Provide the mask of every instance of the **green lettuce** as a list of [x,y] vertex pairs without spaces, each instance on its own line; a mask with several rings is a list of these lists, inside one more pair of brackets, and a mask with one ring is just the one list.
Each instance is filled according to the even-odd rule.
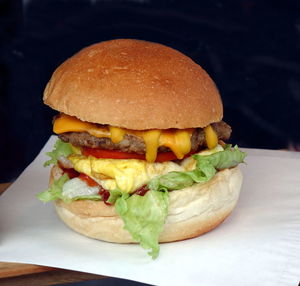
[[71,145],[62,141],[59,139],[55,142],[54,148],[51,152],[47,152],[46,155],[47,155],[52,159],[50,159],[44,163],[44,167],[48,166],[52,164],[57,164],[57,161],[60,156],[62,156],[66,157],[71,154],[73,153],[72,150]]
[[102,199],[100,195],[91,195],[79,196],[71,198],[68,197],[63,195],[63,186],[69,179],[68,175],[66,174],[62,175],[59,179],[54,181],[52,185],[46,190],[37,194],[36,197],[40,200],[46,203],[47,202],[59,199],[63,200],[65,202],[70,202],[78,200],[100,200]]
[[222,170],[227,168],[231,168],[236,166],[241,163],[244,163],[244,160],[247,154],[246,153],[239,150],[237,145],[233,148],[231,148],[231,145],[227,144],[225,147],[224,151],[218,152],[210,155],[202,156],[198,155],[194,155],[194,157],[197,161],[202,160],[206,160],[218,170]]
[[230,145],[226,145],[225,150],[209,155],[193,155],[193,157],[196,161],[196,166],[195,170],[182,172],[174,171],[164,175],[158,176],[152,179],[148,184],[149,190],[164,191],[178,190],[192,185],[195,183],[203,183],[208,181],[220,170],[237,166],[240,163],[244,162],[244,158],[246,157],[246,153],[239,150],[237,146],[232,149]]
[[63,198],[62,191],[63,186],[69,179],[68,175],[66,174],[65,174],[59,178],[60,179],[54,181],[49,188],[45,191],[38,193],[36,196],[38,199],[46,203],[47,202],[58,199],[62,199]]
[[160,246],[159,248],[158,238],[163,229],[168,212],[169,198],[168,192],[148,191],[144,196],[134,195],[129,196],[125,194],[116,200],[115,207],[117,212],[123,220],[125,225],[124,228],[129,231],[133,239],[139,243],[144,249],[151,250],[147,253],[154,259],[158,257]]
[[115,204],[116,200],[124,194],[118,189],[114,189],[116,190],[111,190],[109,191],[110,195],[107,201],[107,203],[111,204]]
[[99,195],[85,195],[81,196],[77,196],[72,198],[73,199],[68,198],[62,199],[66,202],[70,202],[80,200],[91,200],[98,201],[102,200],[102,197]]

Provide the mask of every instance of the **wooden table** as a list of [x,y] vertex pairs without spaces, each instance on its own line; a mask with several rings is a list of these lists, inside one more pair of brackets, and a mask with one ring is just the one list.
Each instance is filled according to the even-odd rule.
[[[103,276],[61,269],[49,267],[28,264],[14,263],[0,262],[0,286],[12,285],[16,286],[31,285],[52,285],[64,283],[76,282],[101,279],[108,277]],[[2,183],[0,186],[0,196],[10,185],[10,183]]]

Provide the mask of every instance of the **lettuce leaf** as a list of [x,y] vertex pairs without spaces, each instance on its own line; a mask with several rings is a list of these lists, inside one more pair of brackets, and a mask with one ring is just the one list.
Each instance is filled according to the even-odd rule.
[[82,196],[78,196],[71,199],[68,198],[62,199],[66,202],[70,202],[80,200],[91,200],[98,201],[102,200],[102,197],[99,195],[84,195]]
[[224,151],[218,152],[210,155],[204,156],[196,155],[192,156],[199,162],[199,160],[207,160],[210,164],[214,166],[215,169],[220,170],[237,166],[239,163],[243,163],[246,156],[246,153],[239,150],[237,146],[231,149],[231,145],[226,145]]
[[69,179],[69,178],[66,173],[64,175],[59,178],[59,179],[54,181],[49,188],[45,191],[38,193],[36,196],[38,199],[46,203],[47,202],[58,199],[62,199],[63,198],[62,194],[62,190],[63,186]]
[[99,195],[86,195],[78,196],[71,198],[63,195],[63,186],[69,179],[70,178],[66,175],[68,174],[65,174],[58,179],[59,180],[54,181],[52,185],[46,190],[37,194],[36,197],[40,200],[46,203],[47,202],[59,199],[63,200],[65,202],[70,202],[78,200],[102,200],[102,197]]
[[107,202],[111,204],[115,204],[116,200],[120,197],[122,197],[123,193],[118,189],[114,189],[116,190],[111,190],[109,191],[110,195],[107,201]]
[[57,159],[61,156],[67,157],[69,155],[73,153],[72,150],[71,145],[62,141],[59,139],[55,142],[54,149],[50,152],[48,152],[45,154],[52,158],[44,163],[44,167],[48,166],[52,164],[57,164]]
[[149,191],[143,196],[135,195],[135,194],[129,197],[127,193],[116,200],[115,207],[117,212],[123,220],[125,225],[124,228],[129,231],[135,241],[139,242],[144,249],[151,250],[147,253],[154,259],[158,257],[160,246],[159,248],[158,238],[163,229],[168,212],[169,198],[168,192]]
[[209,155],[201,155],[197,154],[192,157],[196,160],[196,168],[191,171],[179,172],[175,171],[164,175],[158,176],[154,178],[148,183],[148,187],[150,190],[161,191],[167,191],[176,190],[191,186],[195,183],[203,183],[208,181],[220,170],[237,166],[240,163],[244,162],[244,158],[246,157],[246,153],[239,150],[237,146],[232,149],[230,145],[226,145],[225,150]]

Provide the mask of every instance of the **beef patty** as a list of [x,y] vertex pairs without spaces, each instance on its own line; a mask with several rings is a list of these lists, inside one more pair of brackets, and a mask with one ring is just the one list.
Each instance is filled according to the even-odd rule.
[[[108,138],[100,138],[93,136],[86,132],[67,132],[59,135],[59,137],[62,141],[71,143],[75,146],[82,147],[98,148],[102,149],[115,150],[132,153],[145,154],[145,144],[142,138],[139,137],[132,134],[125,134],[123,140],[118,143],[114,143]],[[194,152],[198,150],[202,147],[206,147],[206,144],[204,130],[201,128],[196,128],[193,133],[191,140],[192,146],[191,151]],[[231,133],[231,126],[222,121],[215,123],[211,124],[212,127],[217,134],[219,140],[226,140],[230,137]],[[157,150],[160,152],[166,152],[171,150],[166,147],[162,146]]]

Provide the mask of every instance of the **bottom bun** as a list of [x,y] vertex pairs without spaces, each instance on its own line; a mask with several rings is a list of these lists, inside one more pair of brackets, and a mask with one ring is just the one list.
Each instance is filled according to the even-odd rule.
[[[223,222],[226,217],[231,213],[237,203],[242,182],[242,175],[238,167],[230,169],[226,169],[219,172],[208,182],[201,184],[195,184],[190,187],[170,192],[170,198],[169,211],[164,228],[159,238],[159,242],[168,242],[181,240],[196,237],[213,229]],[[115,207],[106,205],[102,202],[85,200],[68,203],[59,200],[55,202],[56,210],[60,218],[72,229],[86,236],[104,241],[120,243],[136,243],[132,238],[129,232],[125,230],[123,221],[115,211]],[[51,175],[55,177],[59,175],[59,171],[53,170]]]

